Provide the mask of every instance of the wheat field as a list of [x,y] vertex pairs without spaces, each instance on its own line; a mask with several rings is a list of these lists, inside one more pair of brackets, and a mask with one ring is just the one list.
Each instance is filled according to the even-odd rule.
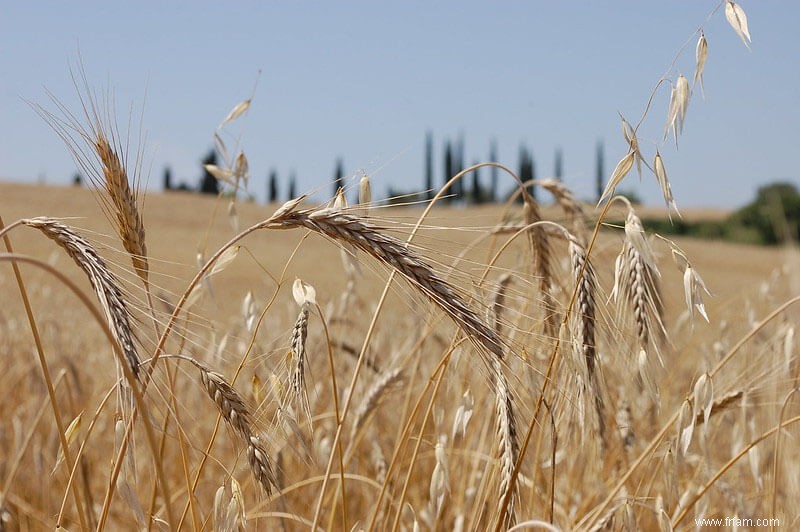
[[[224,142],[220,130],[246,116],[250,100],[235,105],[213,136],[222,164],[205,167],[224,187],[219,197],[145,191],[141,146],[130,151],[110,109],[103,109],[80,68],[76,85],[84,112],[69,110],[54,97],[51,107],[33,107],[64,141],[88,180],[87,188],[0,183],[0,390],[0,530],[655,530],[797,528],[800,473],[797,340],[800,264],[796,247],[768,248],[663,237],[643,230],[641,212],[677,215],[662,154],[681,134],[695,85],[702,87],[708,45],[702,26],[686,43],[696,42],[693,80],[671,69],[659,80],[638,121],[620,120],[626,145],[597,205],[580,202],[559,180],[525,182],[498,161],[463,170],[425,201],[390,207],[371,200],[369,176],[353,176],[334,197],[300,196],[282,204],[263,205],[238,199],[250,173],[245,152]],[[496,168],[517,192],[506,203],[488,206],[446,205],[447,188],[483,165]],[[643,210],[617,193],[617,186],[634,173],[657,179],[667,207]],[[662,141],[638,136],[662,88],[670,92]],[[722,0],[708,16],[723,16],[746,46],[751,40],[742,6]]]
[[[695,518],[723,516],[797,518],[787,503],[797,495],[792,397],[797,373],[794,338],[795,309],[779,307],[798,290],[793,250],[683,240],[677,242],[714,295],[704,297],[710,322],[688,316],[682,275],[665,242],[652,241],[664,328],[625,309],[623,297],[636,297],[636,289],[614,293],[614,260],[629,239],[621,228],[603,228],[591,257],[594,275],[591,320],[583,303],[577,320],[563,318],[576,284],[568,242],[545,230],[552,294],[544,299],[526,231],[506,244],[525,222],[522,205],[508,207],[440,208],[427,218],[410,250],[435,277],[426,293],[415,279],[394,281],[380,314],[376,310],[391,269],[360,247],[356,236],[343,247],[308,230],[260,230],[244,239],[228,265],[206,279],[202,296],[177,322],[141,403],[155,442],[150,448],[142,425],[134,429],[131,447],[118,457],[126,422],[136,407],[103,326],[60,279],[43,269],[24,264],[21,269],[70,453],[63,455],[26,314],[11,266],[4,266],[1,277],[3,378],[3,513],[6,529],[77,528],[122,528],[305,529],[313,523],[324,529],[377,528],[482,529],[534,520],[561,528],[693,528]],[[224,200],[184,194],[148,194],[140,215],[147,231],[152,309],[140,279],[91,190],[8,184],[1,186],[4,220],[31,219],[44,212],[75,228],[104,259],[127,304],[140,358],[151,357],[171,310],[197,270],[197,252],[219,249],[234,234]],[[90,301],[93,295],[85,273],[32,223],[11,233],[15,254],[39,258],[66,276]],[[366,215],[355,206],[341,211],[381,227],[382,234],[404,240],[422,214],[422,207],[373,208]],[[241,228],[267,221],[279,206],[239,203],[236,211]],[[270,468],[262,477],[252,473],[242,432],[259,438]],[[292,294],[296,278],[316,292],[298,305]],[[539,213],[567,227],[570,218],[554,205]],[[513,489],[503,482],[515,463],[523,455]],[[108,488],[117,458],[123,460],[114,491]],[[549,331],[545,303],[552,306],[556,330]],[[513,407],[513,431],[508,431],[504,404]],[[773,431],[781,419],[786,424],[780,446]],[[508,491],[514,512],[499,507]],[[639,364],[643,339],[648,360]],[[549,364],[551,384],[542,391]],[[214,437],[220,412],[224,421]]]

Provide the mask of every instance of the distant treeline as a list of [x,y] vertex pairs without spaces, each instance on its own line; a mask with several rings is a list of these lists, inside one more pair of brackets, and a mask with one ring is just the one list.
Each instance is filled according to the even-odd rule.
[[760,187],[754,200],[722,220],[708,220],[692,222],[673,217],[671,221],[663,219],[641,219],[646,230],[665,235],[674,235],[755,244],[772,245],[798,241],[800,224],[800,195],[796,186],[790,183],[780,182]]
[[[425,155],[422,169],[424,189],[410,189],[392,184],[387,191],[387,201],[418,201],[432,198],[437,191],[455,175],[467,168],[463,135],[454,140],[445,139],[440,147],[441,161],[435,165],[435,149],[432,131],[424,135]],[[444,201],[448,203],[473,204],[491,203],[505,200],[514,189],[510,186],[500,189],[500,171],[496,166],[475,171],[452,185]],[[182,181],[175,183],[170,167],[164,168],[162,186],[165,191],[178,190],[218,195],[222,189],[218,180],[205,169],[206,165],[217,165],[218,161],[215,150],[210,150],[201,160],[199,166],[200,175],[192,182]],[[562,180],[564,169],[564,153],[559,147],[555,150],[552,174],[538,176],[536,162],[531,148],[521,143],[518,151],[516,171],[523,183],[541,177],[552,177]],[[293,171],[282,181],[275,169],[270,169],[267,175],[265,197],[268,203],[295,198],[297,194],[297,174]],[[596,144],[595,191],[598,199],[604,186],[604,150],[602,141]],[[346,175],[343,158],[339,157],[334,164],[332,187],[332,195],[344,184]],[[493,139],[488,148],[488,157],[473,157],[470,166],[482,162],[499,162],[497,143]],[[76,176],[75,182],[80,184],[80,178]],[[531,189],[531,193],[535,196],[535,190]]]

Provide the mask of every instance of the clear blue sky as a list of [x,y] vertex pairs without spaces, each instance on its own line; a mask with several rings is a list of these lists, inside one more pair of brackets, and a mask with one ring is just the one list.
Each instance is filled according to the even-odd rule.
[[[638,121],[653,87],[687,39],[692,38],[670,75],[694,73],[695,30],[703,25],[710,46],[705,74],[706,101],[695,90],[679,146],[661,140],[669,95],[668,85],[659,90],[639,137],[648,158],[660,147],[679,206],[735,207],[749,201],[759,184],[780,180],[798,183],[797,151],[800,146],[800,2],[742,0],[754,42],[748,51],[727,23],[722,10],[706,21],[716,1],[623,1],[469,2],[7,2],[0,11],[0,179],[32,181],[43,175],[48,183],[67,183],[76,168],[62,142],[24,100],[51,107],[46,88],[72,109],[79,109],[69,70],[81,54],[90,84],[99,90],[111,86],[116,99],[120,125],[126,126],[129,105],[143,109],[151,163],[150,186],[160,187],[164,165],[172,166],[174,178],[197,182],[200,158],[211,147],[214,130],[233,105],[255,93],[249,113],[228,128],[230,144],[240,137],[250,163],[253,191],[262,199],[269,169],[277,169],[283,196],[289,170],[297,171],[299,192],[321,186],[327,195],[336,157],[343,156],[346,173],[368,172],[379,195],[390,186],[416,190],[423,185],[424,132],[434,133],[436,182],[442,179],[442,141],[464,135],[466,163],[488,160],[490,138],[498,139],[499,161],[515,167],[520,144],[531,148],[540,178],[552,173],[554,151],[560,147],[564,154],[564,180],[580,197],[593,198],[595,144],[605,141],[607,174],[626,151],[617,113]],[[661,200],[652,175],[640,182],[633,174],[621,188],[634,189],[650,204]]]

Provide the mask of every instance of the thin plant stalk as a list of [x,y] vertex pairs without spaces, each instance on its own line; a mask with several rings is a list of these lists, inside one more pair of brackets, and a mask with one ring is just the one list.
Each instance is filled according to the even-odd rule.
[[[672,429],[680,414],[679,408],[665,423],[657,434],[652,438],[647,446],[637,458],[631,463],[626,471],[614,486],[608,493],[605,499],[592,511],[586,514],[575,528],[580,528],[595,520],[606,512],[619,492],[642,463],[653,454],[667,433]],[[742,347],[770,322],[794,304],[800,302],[800,296],[795,296],[779,306],[759,322],[728,351],[709,373],[709,378],[713,378],[731,359]],[[686,395],[687,400],[691,398],[693,392],[691,391]]]
[[[800,389],[796,387],[789,392],[784,400],[780,411],[778,427],[775,442],[773,462],[773,481],[771,507],[771,515],[777,518],[777,492],[779,483],[778,481],[780,469],[779,466],[779,459],[781,447],[782,433],[782,429],[785,425],[783,420],[790,400]],[[771,529],[774,530],[774,520],[771,520]]]
[[[328,354],[328,358],[331,375],[331,383],[335,417],[337,425],[341,424],[338,390],[334,361],[334,355],[327,324],[323,310],[316,302],[315,306],[320,317],[325,337]],[[348,524],[345,483],[345,473],[343,452],[341,440],[336,447],[339,458],[340,474],[341,506],[342,510],[343,530],[349,530]],[[331,520],[329,523],[329,529],[333,528],[332,522],[334,517],[332,511]]]
[[[231,385],[235,383],[255,343],[255,339],[267,312],[277,298],[280,288],[293,258],[299,249],[304,237],[294,250],[286,264],[279,280],[276,280],[276,287],[270,299],[258,318],[248,347],[231,380]],[[183,294],[179,305],[183,306],[188,295],[197,284],[204,274],[224,251],[233,245],[239,240],[254,230],[254,226],[231,240],[209,260],[195,277]],[[203,454],[192,482],[191,491],[193,494],[199,483],[201,474],[213,447],[223,417],[218,413],[211,436]],[[161,347],[156,349],[155,359],[161,351],[166,341],[166,337],[174,324],[174,320],[182,308],[176,305],[161,339]],[[179,529],[186,518],[189,507],[188,501],[183,510],[179,525]]]
[[[27,319],[34,339],[39,363],[47,390],[54,416],[64,458],[68,468],[72,469],[74,463],[70,452],[62,419],[49,369],[47,363],[42,342],[22,276],[16,261],[12,259],[12,266],[15,278],[25,310]],[[82,504],[79,488],[75,485],[73,493],[81,527],[86,528],[86,518]],[[4,244],[9,254],[14,255],[13,247],[7,233],[3,232]],[[0,231],[6,227],[0,215]]]
[[726,472],[743,457],[747,455],[749,451],[757,445],[786,427],[794,424],[800,421],[800,416],[795,416],[782,422],[763,433],[749,443],[719,469],[706,483],[703,487],[696,492],[694,496],[682,509],[681,513],[672,522],[673,527],[677,526],[686,516],[688,512],[699,500],[721,477]]
[[[35,433],[35,430],[49,404],[50,400],[49,397],[44,399],[41,405],[32,419],[28,421],[30,427],[25,437],[19,446],[19,449],[10,466],[6,472],[0,492],[0,508],[5,508],[5,500],[15,478],[21,464],[23,456],[29,445]],[[62,369],[54,381],[54,388],[57,389],[64,380],[67,371]],[[68,498],[72,491],[68,488],[65,492],[64,503]]]
[[[136,379],[113,335],[108,324],[82,290],[61,272],[45,262],[23,255],[12,253],[0,254],[0,261],[19,262],[28,263],[43,269],[55,277],[75,294],[100,325],[108,340],[111,343],[125,373],[125,377],[131,386],[137,409],[144,405],[141,393],[136,386]],[[102,530],[104,526],[110,504],[109,490],[107,490],[106,496],[97,529]],[[155,438],[149,425],[145,423],[145,432],[151,448],[155,452]],[[130,430],[131,425],[135,418],[136,408],[127,429]],[[120,465],[117,461],[114,469],[118,476]],[[118,460],[125,455],[121,452],[117,459]],[[160,469],[156,460],[156,472]],[[112,478],[116,483],[116,477],[112,472]],[[75,466],[68,464],[70,469]],[[56,526],[62,526],[59,522]]]
[[[100,412],[103,410],[108,401],[112,396],[117,385],[117,383],[109,389],[109,390],[103,398],[98,406],[94,415],[89,425],[85,436],[78,450],[75,463],[71,469],[67,485],[67,490],[73,482],[76,475],[78,465],[84,451],[86,445],[99,417]],[[66,507],[67,498],[66,495],[62,498],[62,502],[57,519],[57,523],[63,522],[64,514]]]
[[435,383],[425,411],[423,415],[406,475],[401,493],[397,512],[392,526],[392,530],[397,530],[399,526],[399,522],[413,471],[413,466],[416,461],[423,438],[422,437],[428,421],[430,419],[436,397],[447,367],[451,358],[453,350],[459,343],[455,343],[447,351],[440,361],[436,368],[437,373]]

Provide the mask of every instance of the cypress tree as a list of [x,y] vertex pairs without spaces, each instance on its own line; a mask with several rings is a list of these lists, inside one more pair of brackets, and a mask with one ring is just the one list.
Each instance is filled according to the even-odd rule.
[[287,201],[291,200],[296,198],[296,175],[293,170],[290,174],[288,185],[288,192]]
[[[519,177],[523,184],[535,179],[535,164],[532,155],[525,146],[521,146],[519,156]],[[528,191],[531,195],[531,196],[535,198],[535,191],[534,186],[532,184],[527,185]]]
[[[469,198],[475,205],[483,203],[485,198],[480,182],[480,173],[479,169],[475,169],[472,173],[472,189]],[[472,164],[477,166],[478,162],[477,161]]]
[[169,166],[166,166],[164,170],[163,179],[163,188],[166,192],[173,189],[172,180],[171,170]]
[[554,170],[554,177],[559,181],[561,181],[563,176],[563,153],[561,148],[557,148],[555,153]]
[[[447,184],[447,183],[454,174],[453,159],[452,147],[450,142],[446,141],[445,145],[444,160],[444,174],[443,185]],[[447,197],[446,201],[451,201],[451,197]],[[447,192],[452,194],[452,190]]]
[[278,200],[278,196],[277,173],[273,168],[270,172],[268,180],[268,195],[267,197],[269,204]]
[[344,186],[344,171],[342,158],[337,158],[336,163],[334,178],[333,192],[332,197],[335,197],[339,189]]
[[428,131],[426,135],[425,146],[425,183],[426,197],[430,200],[434,196],[433,185],[433,139],[432,132]]
[[596,194],[598,203],[602,196],[604,187],[604,148],[603,141],[601,140],[597,142],[596,151]]
[[[463,134],[460,134],[457,141],[454,152],[453,171],[453,175],[460,173],[465,168],[464,163],[464,139]],[[464,199],[465,193],[464,179],[460,179],[453,185],[453,193],[456,200]]]
[[[494,167],[491,167],[490,174],[491,184],[489,194],[489,201],[494,203],[497,199],[498,175],[498,168]],[[497,147],[496,139],[492,139],[490,145],[490,151],[489,156],[490,162],[498,162]]]
[[[218,195],[220,191],[220,187],[217,179],[203,167],[203,174],[200,179],[199,190],[201,193]],[[217,158],[216,153],[212,148],[202,161],[202,165],[217,165]]]

